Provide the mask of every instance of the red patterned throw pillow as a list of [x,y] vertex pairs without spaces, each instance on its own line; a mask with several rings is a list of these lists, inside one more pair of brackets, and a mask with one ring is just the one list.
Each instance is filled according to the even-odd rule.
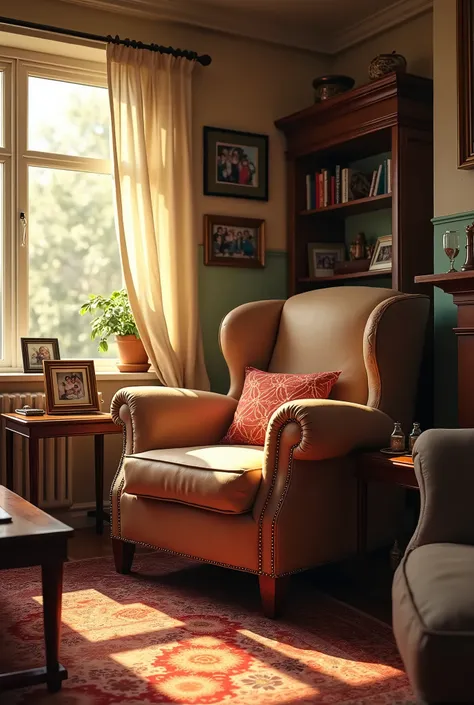
[[269,373],[248,366],[245,371],[245,380],[241,396],[231,425],[221,442],[228,444],[246,444],[263,446],[269,421],[274,411],[286,402],[301,399],[327,399],[333,386],[337,381],[341,372],[330,372],[302,374]]

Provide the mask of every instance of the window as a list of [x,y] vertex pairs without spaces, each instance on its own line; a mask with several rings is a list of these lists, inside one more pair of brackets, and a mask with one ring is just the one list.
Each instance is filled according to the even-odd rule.
[[[90,341],[90,317],[81,317],[78,310],[89,294],[107,294],[123,285],[114,220],[113,188],[109,147],[110,130],[108,98],[104,68],[85,65],[58,65],[25,59],[0,57],[0,264],[2,271],[0,291],[0,363],[4,368],[20,366],[19,337],[58,337],[62,358],[99,358],[96,341]],[[117,353],[114,343],[106,354],[100,354],[101,366],[110,366]],[[26,217],[26,225],[19,215],[23,212]]]

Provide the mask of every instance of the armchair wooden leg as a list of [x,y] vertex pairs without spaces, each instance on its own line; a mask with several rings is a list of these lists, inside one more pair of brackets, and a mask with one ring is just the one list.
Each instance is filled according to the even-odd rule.
[[112,543],[113,552],[116,571],[121,574],[129,574],[132,566],[135,550],[135,544],[126,542],[119,539],[113,538]]
[[259,575],[259,582],[260,592],[263,610],[265,616],[272,619],[280,616],[283,608],[290,581],[290,576],[274,578],[264,575]]

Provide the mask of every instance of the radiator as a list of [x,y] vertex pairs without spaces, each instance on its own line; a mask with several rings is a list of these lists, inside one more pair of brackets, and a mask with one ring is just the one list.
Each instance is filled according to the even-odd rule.
[[[70,507],[72,503],[72,439],[60,438],[40,440],[39,445],[40,460],[39,465],[39,490],[40,506],[46,508],[55,508]],[[28,440],[14,433],[13,454],[13,473],[14,481],[13,490],[26,499],[30,498],[28,457],[27,448]],[[45,393],[12,393],[10,394],[0,394],[0,413],[10,412],[27,404],[34,408],[44,408],[45,402]],[[6,458],[4,421],[2,421],[0,436],[0,484],[6,484]]]

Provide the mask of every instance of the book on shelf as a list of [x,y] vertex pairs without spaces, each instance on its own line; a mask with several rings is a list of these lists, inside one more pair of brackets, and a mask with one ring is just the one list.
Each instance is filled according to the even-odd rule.
[[341,202],[346,204],[349,200],[349,182],[351,175],[352,170],[349,168],[342,168],[342,193]]
[[326,169],[322,169],[323,181],[323,202],[322,206],[327,207],[328,205],[332,205],[330,202],[329,176],[329,171]]
[[318,197],[317,208],[322,208],[324,204],[324,183],[323,176],[322,172],[321,172],[317,174],[318,182]]
[[335,171],[335,204],[337,204],[341,203],[341,166],[336,164]]
[[369,174],[347,167],[337,165],[332,169],[323,169],[306,175],[306,210],[315,210],[338,204],[391,193],[392,187],[391,158],[387,158],[375,169]]
[[391,158],[388,158],[381,163],[372,173],[371,186],[369,196],[377,196],[392,193],[392,187]]

